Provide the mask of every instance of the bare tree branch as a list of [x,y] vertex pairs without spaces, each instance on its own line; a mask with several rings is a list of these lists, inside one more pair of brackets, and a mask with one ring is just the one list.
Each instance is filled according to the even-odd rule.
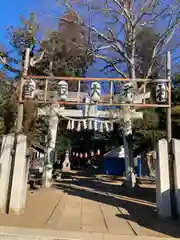
[[104,60],[105,62],[109,64],[115,69],[117,73],[121,75],[122,77],[127,79],[127,76],[124,74],[126,73],[124,73],[119,69],[118,69],[116,65],[112,60],[105,56],[101,55],[95,55],[95,58]]
[[121,10],[122,10],[126,18],[127,21],[128,19],[128,21],[132,26],[133,23],[130,13],[128,12],[126,7],[124,3],[126,1],[112,0],[120,9]]
[[136,27],[137,24],[142,20],[144,16],[149,15],[149,16],[151,15],[155,15],[154,19],[155,18],[156,18],[160,15],[162,15],[160,14],[166,10],[163,9],[159,14],[155,13],[154,12],[154,11],[158,5],[159,1],[160,0],[146,0],[144,4],[143,2],[143,7],[140,7],[140,11],[138,15],[137,13],[137,17],[136,15],[135,18],[133,22],[133,26]]
[[43,58],[45,53],[47,50],[46,49],[40,54],[39,58],[36,58],[36,56],[31,58],[30,59],[30,65],[31,67],[35,67],[36,64],[40,62]]
[[[115,50],[115,51],[120,53],[122,57],[124,57],[126,61],[129,61],[127,62],[131,63],[131,59],[130,59],[125,51],[121,45],[119,41],[120,40],[114,39],[113,40],[108,37],[101,32],[99,31],[94,27],[89,26],[85,25],[85,23],[82,24],[89,29],[90,29],[97,34],[98,37],[105,41],[109,43],[111,43],[111,48]],[[61,18],[62,21],[65,21],[69,23],[72,22],[72,21],[69,21],[71,20],[65,18]],[[76,22],[73,21],[73,23],[79,24],[80,23]]]
[[[171,31],[175,31],[174,30],[180,23],[180,18],[178,21],[171,26],[167,30],[161,37],[155,46],[153,50],[151,63],[150,64],[149,68],[147,72],[146,79],[149,78],[150,75],[152,70],[153,65],[155,61],[155,57],[156,58],[159,45],[162,44],[164,46],[163,44],[166,39],[168,39],[168,36],[171,37],[172,37],[171,35]],[[168,42],[170,40],[167,40],[167,41]]]
[[[147,80],[151,74],[153,70],[154,65],[158,56],[160,56],[166,52],[165,45],[166,47],[174,34],[174,32],[179,25],[180,20],[178,17],[177,9],[178,7],[175,0],[170,4],[167,3],[164,7],[160,5],[160,0],[148,0],[142,1],[141,7],[135,10],[135,1],[115,0],[111,0],[106,2],[106,7],[101,7],[102,12],[106,9],[110,17],[109,16],[109,20],[114,13],[117,22],[123,26],[123,31],[122,36],[118,36],[113,32],[112,28],[107,26],[107,32],[102,31],[97,29],[97,27],[93,25],[92,26],[86,25],[83,21],[82,25],[94,32],[99,39],[103,43],[101,47],[94,46],[92,53],[95,53],[94,57],[104,60],[108,64],[107,67],[111,66],[118,73],[122,76],[127,76],[123,72],[119,70],[115,61],[109,57],[109,58],[101,54],[101,50],[110,49],[120,56],[124,61],[126,65],[126,71],[130,68],[131,77],[135,78],[135,67],[138,60],[136,54],[136,30],[139,25],[144,18],[148,20],[140,25],[147,25],[154,24],[157,20],[170,19],[169,24],[166,29],[164,33],[162,33],[160,38],[154,47],[152,52],[152,56],[148,70],[146,76]],[[63,2],[62,4],[70,10],[75,11],[69,1],[62,1],[58,0],[58,2]],[[174,18],[177,13],[177,19]],[[176,46],[172,46],[171,50],[172,49]],[[68,21],[66,18],[64,21]],[[80,15],[77,13],[78,17]],[[108,15],[105,17],[108,18]]]
[[21,71],[18,69],[14,68],[8,64],[7,60],[7,56],[4,52],[0,51],[0,60],[3,65],[5,68],[6,69],[10,71],[15,73],[19,73]]

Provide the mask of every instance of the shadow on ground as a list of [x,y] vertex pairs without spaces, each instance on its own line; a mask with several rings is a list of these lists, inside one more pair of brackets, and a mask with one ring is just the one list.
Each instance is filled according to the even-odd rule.
[[[110,182],[107,183],[98,181],[93,177],[91,173],[83,172],[78,173],[70,175],[73,179],[71,184],[69,184],[69,180],[65,177],[59,182],[54,184],[53,186],[58,189],[67,193],[67,194],[72,195],[91,200],[116,207],[119,209],[119,213],[115,216],[138,223],[139,225],[157,232],[165,234],[174,237],[180,237],[180,230],[178,222],[173,222],[169,220],[163,220],[158,218],[157,214],[157,210],[155,204],[156,194],[154,188],[147,188],[140,186],[132,190],[129,190],[122,186],[110,184]],[[120,209],[126,209],[129,214],[123,214]],[[107,191],[110,195],[106,195]]]
[[[70,179],[74,179],[73,182],[73,186],[82,186],[83,188],[87,188],[102,192],[109,190],[108,191],[108,192],[114,194],[128,197],[146,201],[150,203],[154,203],[155,205],[156,199],[156,190],[151,183],[153,182],[151,181],[143,181],[143,183],[148,183],[148,187],[143,187],[142,188],[143,184],[137,185],[136,188],[131,190],[131,191],[122,185],[121,185],[123,180],[122,177],[116,176],[103,177],[103,181],[102,179],[100,183],[97,183],[97,179],[95,177],[94,179],[94,174],[90,172],[80,171],[82,172],[64,174],[61,181],[56,185],[59,186],[66,184],[69,184]],[[113,184],[114,182],[115,182],[120,184]],[[106,181],[107,177],[109,179]],[[115,181],[113,180],[116,179]]]

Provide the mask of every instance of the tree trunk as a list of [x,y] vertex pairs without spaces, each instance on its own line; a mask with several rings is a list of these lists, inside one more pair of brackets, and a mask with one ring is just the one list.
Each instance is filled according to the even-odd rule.
[[131,76],[130,76],[133,80],[134,82],[136,78],[135,60],[135,54],[136,42],[135,44],[136,38],[135,39],[136,34],[135,29],[134,27],[130,28],[132,29],[131,34],[132,35],[131,38],[132,36],[131,43],[132,48],[131,51],[131,70],[130,68],[131,72]]

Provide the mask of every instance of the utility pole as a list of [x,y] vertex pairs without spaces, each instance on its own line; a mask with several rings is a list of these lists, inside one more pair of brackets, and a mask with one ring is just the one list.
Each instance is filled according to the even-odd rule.
[[169,50],[167,53],[167,61],[166,78],[169,80],[168,85],[168,102],[169,106],[166,111],[167,125],[167,136],[168,148],[169,164],[169,168],[170,186],[170,192],[171,210],[171,215],[173,220],[175,220],[178,218],[177,207],[177,202],[175,192],[175,181],[174,176],[175,178],[174,169],[174,158],[172,146],[172,128],[171,109],[171,54]]

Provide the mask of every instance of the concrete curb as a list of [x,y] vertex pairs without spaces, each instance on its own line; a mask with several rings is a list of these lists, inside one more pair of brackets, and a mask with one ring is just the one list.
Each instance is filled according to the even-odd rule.
[[138,240],[165,240],[169,239],[170,240],[175,238],[170,238],[162,237],[164,238],[154,237],[141,236],[123,235],[118,235],[102,233],[81,232],[77,231],[63,231],[44,229],[32,229],[28,228],[12,227],[0,226],[0,240],[6,240],[4,239],[11,240],[62,240],[112,240],[129,240],[133,239]]

